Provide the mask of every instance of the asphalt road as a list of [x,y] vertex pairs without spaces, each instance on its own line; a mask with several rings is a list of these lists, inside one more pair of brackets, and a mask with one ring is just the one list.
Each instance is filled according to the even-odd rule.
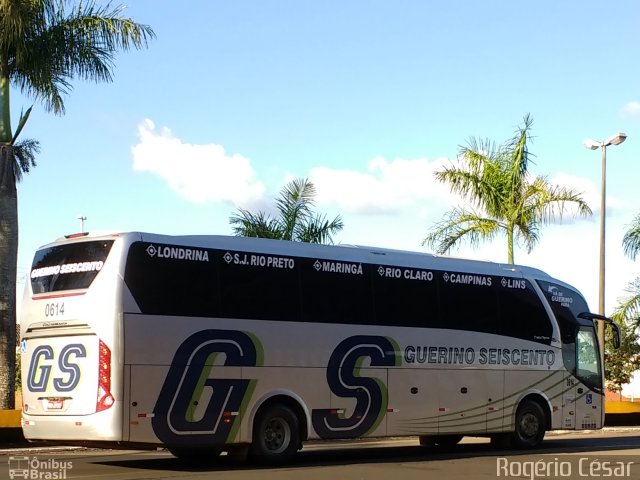
[[221,457],[217,462],[205,465],[193,465],[175,458],[165,451],[140,451],[69,449],[11,449],[0,450],[0,478],[15,478],[64,479],[102,479],[127,480],[184,478],[189,480],[210,479],[357,480],[392,480],[433,479],[456,480],[511,478],[545,479],[566,478],[640,478],[640,429],[610,429],[598,432],[549,435],[542,448],[528,451],[508,451],[492,449],[485,439],[467,438],[455,448],[447,450],[419,446],[416,439],[405,439],[370,442],[319,443],[306,445],[293,462],[287,466],[274,468],[258,467],[247,462]]

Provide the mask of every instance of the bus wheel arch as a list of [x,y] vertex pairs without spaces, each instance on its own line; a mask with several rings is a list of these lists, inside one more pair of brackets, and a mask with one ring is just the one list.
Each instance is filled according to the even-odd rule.
[[545,398],[538,394],[529,394],[520,400],[516,409],[514,419],[514,430],[511,435],[511,446],[521,449],[534,448],[538,447],[542,441],[547,430],[551,429],[551,413],[548,403]]
[[306,440],[308,435],[307,417],[301,404],[295,399],[286,395],[275,395],[262,402],[253,415],[251,435],[251,444],[249,452],[252,458],[260,463],[277,464],[285,462],[291,458],[296,452],[302,448],[302,441]]

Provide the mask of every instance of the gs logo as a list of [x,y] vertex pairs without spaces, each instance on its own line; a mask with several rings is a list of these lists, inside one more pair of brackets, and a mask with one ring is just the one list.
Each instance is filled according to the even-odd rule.
[[[187,338],[177,350],[155,406],[152,427],[158,438],[167,444],[193,445],[210,444],[223,444],[232,441],[239,426],[240,419],[232,416],[229,422],[221,421],[224,411],[236,412],[240,411],[243,400],[254,380],[244,379],[222,379],[208,378],[216,355],[222,354],[226,355],[225,366],[257,366],[262,363],[262,348],[257,339],[239,331],[210,329],[198,332]],[[194,418],[194,405],[203,397],[202,393],[205,387],[209,387],[212,392],[204,409],[204,414],[197,419]]]
[[[225,366],[262,366],[262,347],[257,339],[241,331],[211,329],[198,332],[185,340],[177,350],[155,406],[151,425],[159,439],[169,445],[197,446],[229,443],[233,441],[241,419],[234,415],[229,422],[221,421],[224,412],[239,412],[251,394],[255,380],[243,379],[222,379],[210,378],[210,371],[218,354],[225,354]],[[312,425],[321,438],[357,438],[375,430],[386,414],[388,395],[385,383],[376,378],[360,376],[360,366],[364,358],[368,358],[371,367],[391,367],[400,365],[400,358],[395,354],[400,350],[392,339],[379,336],[358,335],[346,338],[333,351],[326,368],[326,377],[329,388],[337,397],[356,399],[356,405],[351,416],[347,418],[336,414],[335,409],[316,409],[312,411]],[[204,410],[204,414],[194,417],[194,404],[202,398],[209,398]],[[212,394],[207,397],[202,394],[205,387],[209,387]]]
[[[35,348],[32,354],[26,381],[27,389],[32,392],[46,392],[49,387],[52,370],[55,364],[57,364],[58,370],[64,376],[54,377],[52,381],[53,387],[57,392],[69,392],[74,390],[79,383],[81,375],[80,367],[75,360],[81,358],[86,358],[87,354],[85,346],[79,343],[64,346],[61,350],[56,361],[53,347],[49,345],[41,345]],[[26,352],[26,342],[24,348]]]
[[360,335],[346,338],[334,350],[327,365],[326,376],[328,384],[334,394],[343,398],[355,398],[357,402],[352,415],[347,418],[337,415],[334,409],[317,409],[312,411],[312,422],[315,430],[321,438],[355,438],[363,436],[375,430],[386,413],[388,402],[388,395],[386,387],[380,379],[359,376],[359,367],[363,357],[369,357],[371,367],[387,367],[398,366],[400,361],[394,353],[400,350],[393,340],[385,337]]

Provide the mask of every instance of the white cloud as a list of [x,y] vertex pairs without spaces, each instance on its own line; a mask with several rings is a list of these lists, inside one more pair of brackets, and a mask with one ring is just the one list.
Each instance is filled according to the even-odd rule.
[[153,121],[146,119],[138,126],[138,143],[132,147],[133,169],[142,172],[149,172],[157,175],[166,181],[170,188],[189,201],[196,203],[217,202],[229,202],[236,206],[244,206],[257,203],[264,195],[265,187],[256,177],[256,173],[248,158],[238,154],[228,155],[221,145],[214,144],[198,145],[184,143],[166,127],[157,130]]
[[[593,218],[599,217],[600,212],[601,190],[601,185],[595,183],[592,179],[559,172],[550,179],[550,184],[571,189],[580,194],[590,207],[593,213]],[[616,196],[610,191],[606,193],[606,204],[607,216],[614,216],[622,211],[626,211],[631,206],[629,202]],[[568,213],[572,213],[571,208]]]
[[640,102],[636,101],[630,101],[622,107],[622,113],[628,116],[635,117],[640,117]]
[[442,158],[432,161],[423,158],[410,160],[397,158],[390,162],[381,157],[375,157],[368,164],[365,172],[317,167],[311,170],[310,176],[318,191],[318,203],[336,203],[340,209],[357,214],[389,214],[398,213],[409,207],[413,207],[417,202],[436,201],[449,204],[455,201],[447,185],[442,184],[434,178],[434,172],[440,169],[447,160]]
[[[452,193],[448,184],[444,184],[435,179],[434,173],[450,163],[445,157],[430,161],[423,158],[410,160],[397,158],[390,162],[381,157],[375,157],[368,163],[365,171],[361,171],[320,167],[313,168],[310,172],[310,176],[318,191],[318,203],[334,204],[341,210],[349,213],[365,215],[405,213],[409,209],[420,218],[433,217],[434,212],[439,216],[453,206],[468,206],[462,198]],[[600,196],[600,186],[595,184],[591,179],[559,172],[549,179],[550,184],[572,189],[581,194],[596,216],[599,212]],[[607,200],[608,214],[628,207],[628,203],[608,193]],[[576,210],[567,205],[563,217],[566,222],[574,215]]]

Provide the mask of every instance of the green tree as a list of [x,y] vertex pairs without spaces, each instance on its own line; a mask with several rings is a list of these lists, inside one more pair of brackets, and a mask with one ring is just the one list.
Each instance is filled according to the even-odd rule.
[[10,93],[13,86],[25,95],[42,104],[46,110],[59,115],[65,114],[64,96],[72,90],[71,81],[77,78],[99,82],[111,82],[115,55],[118,51],[143,48],[155,34],[149,26],[139,24],[121,15],[124,7],[107,3],[104,7],[91,0],[71,4],[69,0],[0,0],[0,408],[14,408],[14,398],[16,320],[15,315],[15,293],[18,242],[17,195],[16,184],[34,165],[40,143],[31,139],[17,141],[31,113],[31,107],[21,114],[15,132],[11,125]]
[[333,243],[333,236],[343,229],[343,223],[340,215],[330,221],[324,216],[314,213],[313,208],[315,204],[316,190],[312,182],[307,179],[297,179],[292,181],[284,187],[275,203],[278,215],[275,219],[265,212],[252,213],[244,209],[240,209],[229,218],[235,236],[268,238],[313,243]]
[[630,283],[626,290],[629,295],[622,299],[620,299],[612,318],[617,319],[624,319],[628,322],[635,322],[636,327],[640,327],[640,276]]
[[540,225],[562,218],[567,203],[575,205],[578,215],[591,215],[591,210],[579,194],[569,189],[549,184],[545,176],[532,177],[529,170],[532,155],[529,151],[530,133],[533,119],[527,114],[522,125],[513,137],[500,146],[488,140],[470,139],[467,146],[460,146],[458,164],[435,173],[439,181],[450,185],[452,192],[459,194],[472,205],[471,209],[457,207],[445,214],[444,220],[434,225],[422,244],[435,249],[441,254],[449,251],[461,241],[466,239],[474,247],[481,241],[493,240],[500,233],[506,234],[508,263],[514,263],[514,242],[521,242],[529,253],[538,241]]
[[[638,333],[638,326],[640,318],[640,313],[637,302],[630,302],[622,300],[611,317],[620,326],[620,348],[614,349],[611,329],[606,329],[605,352],[605,378],[609,389],[615,392],[621,392],[623,385],[629,383],[634,372],[640,369],[640,347]],[[640,293],[640,282],[636,280],[627,290],[637,299]]]
[[625,253],[634,261],[636,257],[640,250],[640,213],[634,219],[632,223],[629,227],[623,238],[623,248]]
[[[640,326],[640,276],[635,281],[631,283],[627,289],[629,296],[620,301],[616,311],[622,317],[636,321],[636,326]],[[640,213],[633,221],[623,238],[623,247],[625,254],[634,261],[640,251]]]

